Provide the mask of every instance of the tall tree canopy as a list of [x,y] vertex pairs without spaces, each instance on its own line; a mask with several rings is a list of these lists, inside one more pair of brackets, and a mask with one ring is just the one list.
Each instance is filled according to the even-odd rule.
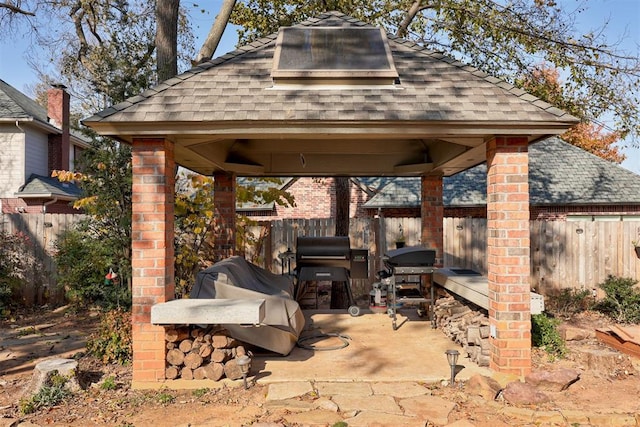
[[[40,80],[45,83],[62,82],[68,87],[73,99],[82,101],[75,108],[89,114],[138,94],[158,82],[157,60],[161,61],[161,70],[171,75],[190,66],[190,59],[195,56],[194,41],[185,10],[180,9],[175,13],[179,0],[145,0],[134,2],[123,0],[86,1],[82,0],[22,0],[10,3],[21,11],[6,7],[6,3],[0,3],[0,25],[0,34],[4,37],[28,35],[32,38],[29,62],[39,75]],[[157,38],[157,16],[169,16],[171,31],[161,31]],[[169,52],[169,59],[164,56],[157,58],[157,43],[179,47]],[[156,3],[161,12],[156,14]]]
[[610,43],[604,36],[605,22],[603,27],[584,34],[578,33],[575,24],[576,15],[583,9],[565,10],[553,0],[512,0],[508,2],[493,0],[474,0],[402,1],[384,0],[362,1],[325,0],[321,1],[289,0],[247,0],[237,3],[230,22],[240,26],[241,44],[275,31],[279,28],[305,19],[324,11],[336,10],[370,23],[383,26],[387,31],[413,40],[426,47],[446,54],[514,84],[518,84],[520,78],[533,72],[541,64],[558,70],[567,77],[562,84],[563,100],[578,107],[571,111],[586,122],[603,123],[609,114],[613,115],[615,130],[620,137],[631,137],[635,143],[640,132],[638,109],[640,66],[638,52],[622,52],[616,43]]

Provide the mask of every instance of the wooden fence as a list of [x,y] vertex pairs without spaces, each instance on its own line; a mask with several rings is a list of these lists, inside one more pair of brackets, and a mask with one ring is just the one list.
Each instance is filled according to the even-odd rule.
[[[545,295],[552,295],[555,291],[567,288],[583,290],[594,289],[610,275],[624,277],[630,277],[640,281],[640,260],[636,256],[632,241],[640,238],[640,221],[537,221],[530,221],[531,284],[536,291]],[[444,264],[448,266],[457,266],[474,269],[486,274],[486,247],[487,219],[467,218],[444,218]]]
[[26,252],[32,255],[35,262],[33,268],[28,277],[25,278],[28,285],[21,290],[21,297],[26,304],[42,304],[48,302],[63,302],[63,291],[58,288],[56,280],[56,266],[53,258],[56,241],[63,232],[85,216],[81,215],[65,214],[17,214],[0,214],[0,231],[10,234],[21,234],[24,239]]
[[[640,260],[635,255],[632,240],[640,240],[640,221],[597,221],[593,222],[553,221],[531,221],[531,286],[538,292],[548,296],[563,288],[584,289],[593,289],[609,275],[633,278],[640,281]],[[375,279],[375,272],[382,268],[380,255],[395,247],[395,239],[401,225],[408,245],[420,245],[420,218],[385,218],[383,224],[377,219],[351,219],[350,228],[351,247],[369,249],[369,279],[353,282],[354,294],[365,294]],[[486,219],[468,218],[445,218],[443,222],[444,232],[444,265],[473,269],[486,275],[486,248],[487,224]],[[295,239],[298,235],[313,236],[333,236],[336,223],[331,219],[312,220],[284,220],[262,223],[261,227],[267,227],[267,237],[261,259],[274,272],[288,271],[279,255],[290,249],[295,252]],[[378,238],[381,229],[385,239]],[[382,245],[383,251],[377,249]]]
[[[640,260],[635,255],[632,240],[640,240],[640,221],[567,222],[559,221],[531,221],[531,286],[542,294],[549,295],[555,290],[566,288],[593,289],[609,275],[640,279]],[[79,215],[47,214],[39,215],[3,214],[0,218],[0,230],[11,234],[20,232],[28,237],[30,251],[42,264],[42,271],[35,271],[29,281],[33,285],[22,290],[24,301],[30,304],[61,300],[62,295],[56,285],[54,260],[55,242],[61,233],[83,217]],[[394,247],[401,228],[408,246],[420,245],[420,218],[384,218],[383,223],[377,218],[357,218],[350,221],[351,247],[369,250],[369,279],[353,280],[352,287],[355,295],[367,295],[378,271],[382,269],[381,255]],[[256,235],[262,233],[266,236],[258,254],[247,251],[248,258],[276,273],[287,272],[287,263],[279,255],[290,249],[295,252],[296,236],[334,236],[336,222],[332,219],[311,219],[307,220],[281,220],[261,223],[253,228]],[[443,222],[444,232],[444,265],[473,269],[486,274],[486,220],[473,218],[445,218]]]

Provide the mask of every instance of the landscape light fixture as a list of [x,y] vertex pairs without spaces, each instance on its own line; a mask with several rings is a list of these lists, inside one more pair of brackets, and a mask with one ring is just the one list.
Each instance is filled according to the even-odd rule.
[[244,385],[245,390],[247,390],[248,389],[247,378],[250,368],[251,364],[251,358],[247,355],[243,355],[237,358],[237,365],[240,367],[242,374]]
[[460,354],[458,350],[454,350],[450,349],[445,351],[445,355],[446,353],[448,363],[450,367],[451,372],[451,376],[450,383],[452,387],[454,385],[455,377],[455,367],[456,367],[459,354]]

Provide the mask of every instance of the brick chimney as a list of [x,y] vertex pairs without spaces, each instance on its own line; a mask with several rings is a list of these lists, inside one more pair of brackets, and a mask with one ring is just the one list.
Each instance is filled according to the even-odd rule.
[[47,92],[47,113],[51,123],[62,130],[62,135],[51,135],[49,138],[49,170],[69,170],[70,164],[69,151],[70,153],[70,96],[66,91],[66,87],[61,84],[54,84]]

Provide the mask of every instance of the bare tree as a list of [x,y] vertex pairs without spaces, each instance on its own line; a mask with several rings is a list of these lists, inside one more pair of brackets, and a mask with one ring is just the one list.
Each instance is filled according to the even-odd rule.
[[13,4],[5,2],[0,2],[0,8],[2,8],[6,9],[11,13],[21,15],[31,16],[35,16],[35,13],[31,11],[23,9],[20,6]]

